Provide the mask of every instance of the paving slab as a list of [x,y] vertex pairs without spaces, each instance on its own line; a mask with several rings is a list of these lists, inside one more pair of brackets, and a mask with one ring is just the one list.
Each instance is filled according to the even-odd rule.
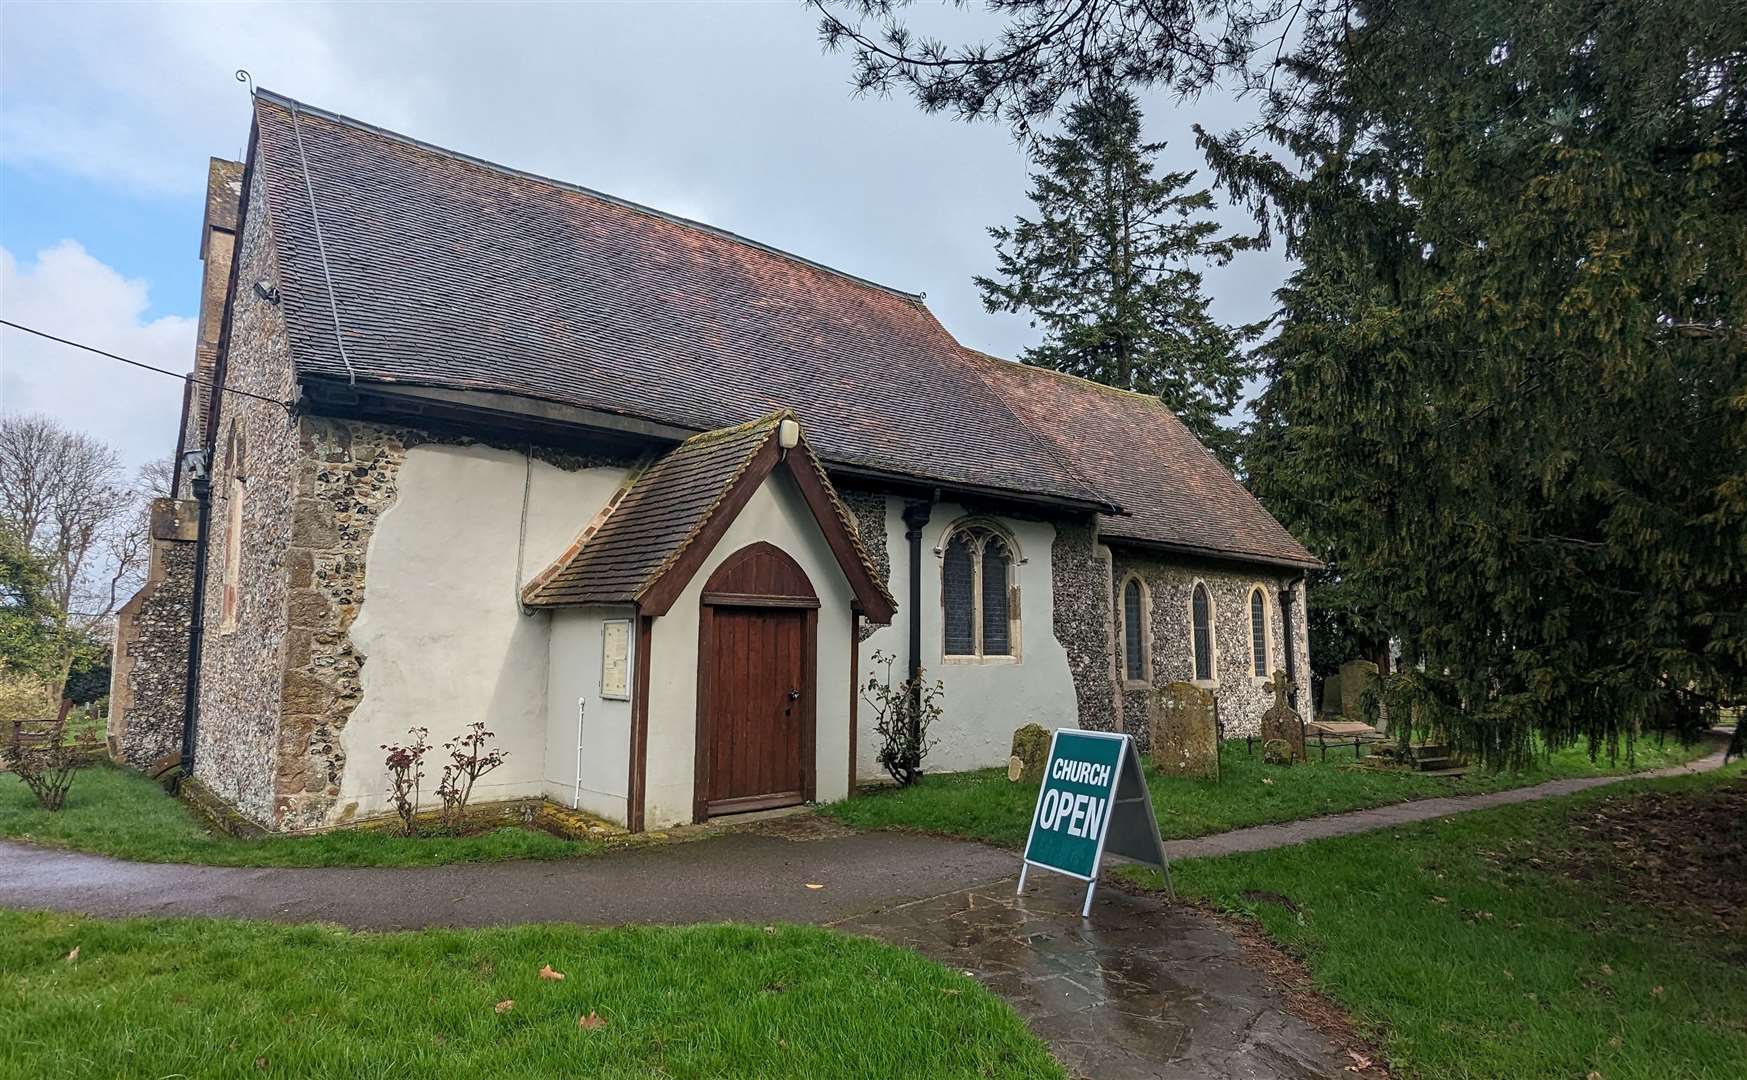
[[1020,897],[1013,877],[852,917],[829,925],[912,949],[973,977],[1009,1003],[1073,1074],[1098,1080],[1288,1078],[1354,1078],[1344,1047],[1286,1009],[1283,994],[1243,956],[1237,939],[1210,917],[1159,898],[1101,888],[1088,919],[1079,918],[1084,885],[1057,875],[1034,872]]

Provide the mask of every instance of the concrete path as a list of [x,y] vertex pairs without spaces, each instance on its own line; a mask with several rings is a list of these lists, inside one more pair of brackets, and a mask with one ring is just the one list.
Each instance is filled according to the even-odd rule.
[[983,882],[1014,871],[1015,856],[980,844],[893,833],[860,833],[819,818],[796,816],[694,842],[644,847],[594,858],[453,865],[427,868],[239,868],[135,863],[0,841],[0,906],[71,911],[101,916],[213,916],[331,922],[374,931],[434,926],[473,927],[533,922],[681,924],[712,921],[825,923],[880,907]]
[[1366,810],[1349,812],[1291,822],[1247,828],[1192,839],[1167,842],[1166,849],[1170,859],[1206,857],[1263,850],[1449,816],[1453,814],[1544,799],[1626,781],[1709,772],[1724,766],[1724,754],[1720,752],[1687,764],[1626,775],[1555,780],[1536,785],[1477,795],[1419,799]]

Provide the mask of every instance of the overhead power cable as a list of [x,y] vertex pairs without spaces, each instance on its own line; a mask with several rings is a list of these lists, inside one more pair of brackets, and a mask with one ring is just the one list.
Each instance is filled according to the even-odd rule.
[[135,367],[172,377],[181,381],[212,387],[220,391],[277,405],[290,411],[293,407],[292,403],[227,386],[220,386],[207,379],[203,379],[191,374],[180,373],[119,355],[9,320],[0,318],[0,324],[26,333]]

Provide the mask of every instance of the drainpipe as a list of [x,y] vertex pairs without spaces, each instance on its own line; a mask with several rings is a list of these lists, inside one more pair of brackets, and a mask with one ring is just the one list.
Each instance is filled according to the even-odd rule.
[[922,610],[923,530],[931,518],[931,502],[913,501],[906,504],[903,511],[903,519],[907,528],[905,535],[908,542],[910,567],[908,588],[909,626],[909,676],[916,681],[912,689],[912,716],[918,716],[920,703],[920,682],[918,677],[923,669],[922,642]]
[[[203,635],[207,553],[209,534],[210,493],[209,461],[196,459],[193,464],[190,487],[198,506],[194,577],[186,678],[179,782],[193,776]],[[201,459],[206,457],[205,452],[196,452]]]
[[1294,712],[1298,712],[1298,695],[1292,612],[1297,590],[1305,580],[1305,575],[1301,575],[1286,584],[1280,595],[1280,604],[1282,612],[1282,639],[1285,651],[1285,673],[1291,687],[1288,694],[1288,703]]

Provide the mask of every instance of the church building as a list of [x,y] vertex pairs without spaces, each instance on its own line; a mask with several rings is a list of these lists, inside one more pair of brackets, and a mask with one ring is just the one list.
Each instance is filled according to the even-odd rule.
[[206,272],[196,362],[178,438],[177,498],[154,507],[150,579],[119,619],[110,741],[118,757],[147,770],[174,760],[247,819],[276,832],[333,827],[389,811],[383,747],[422,727],[437,744],[482,721],[508,755],[474,799],[544,798],[640,830],[844,796],[882,774],[865,683],[921,669],[944,685],[929,772],[1004,764],[1014,729],[1026,723],[1145,733],[1151,692],[1179,679],[1209,688],[1228,736],[1254,732],[1270,701],[1267,678],[1308,672],[1303,574],[1318,564],[1158,400],[984,355],[958,344],[920,298],[695,221],[463,155],[261,90],[243,163],[212,162],[201,250]]

